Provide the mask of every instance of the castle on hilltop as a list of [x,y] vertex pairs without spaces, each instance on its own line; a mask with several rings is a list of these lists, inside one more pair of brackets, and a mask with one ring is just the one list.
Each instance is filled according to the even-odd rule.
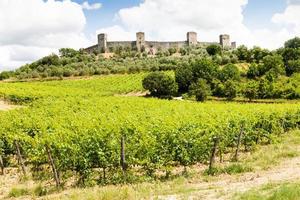
[[136,41],[108,41],[108,36],[104,33],[98,35],[98,44],[92,46],[85,49],[88,53],[98,52],[105,53],[115,52],[114,51],[116,48],[121,47],[125,49],[134,49],[140,52],[146,52],[151,55],[155,55],[157,51],[162,50],[167,50],[170,48],[174,48],[178,49],[188,47],[200,45],[205,47],[211,44],[219,44],[222,48],[233,49],[237,47],[235,42],[230,43],[230,36],[226,34],[222,34],[219,38],[219,42],[199,42],[197,39],[197,32],[188,32],[186,41],[173,41],[169,42],[155,41],[145,41],[145,32],[137,32],[136,35]]

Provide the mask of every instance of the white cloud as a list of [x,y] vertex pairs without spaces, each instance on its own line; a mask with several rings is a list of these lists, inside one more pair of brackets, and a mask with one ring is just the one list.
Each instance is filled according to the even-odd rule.
[[82,3],[82,8],[88,10],[96,10],[101,8],[102,6],[102,4],[100,3],[88,4],[90,3],[86,1]]
[[243,31],[245,28],[242,23],[243,19],[242,11],[243,7],[247,4],[247,0],[233,0],[229,1],[219,0],[191,0],[187,1],[175,0],[146,0],[138,6],[130,8],[122,9],[118,12],[118,17],[123,25],[131,31],[145,31],[148,35],[149,38],[166,40],[175,39],[183,39],[187,31],[194,30],[198,32],[201,39],[216,40],[221,32],[232,32],[233,28]]
[[300,32],[300,20],[299,22],[300,16],[300,0],[298,3],[294,2],[290,2],[289,4],[283,13],[278,13],[273,16],[272,21],[273,22],[282,26],[289,28],[294,32],[299,34]]
[[0,59],[0,72],[4,68],[15,68],[25,63],[30,62],[48,54],[53,52],[57,52],[57,49],[64,47],[69,47],[78,48],[87,46],[89,42],[83,34],[86,21],[81,5],[80,5],[69,0],[60,1],[50,0],[46,1],[42,0],[28,0],[24,1],[20,0],[0,0],[0,50],[1,54]]
[[[107,33],[108,35],[108,40],[111,41],[131,41],[135,40],[135,33],[128,31],[125,30],[125,29],[118,25],[116,25],[109,27],[100,29],[95,32],[98,34],[103,33]],[[95,37],[96,39],[96,36]]]
[[104,32],[108,33],[108,39],[113,38],[118,38],[116,34],[120,34],[119,38],[130,37],[135,37],[135,32],[140,31],[145,31],[147,40],[184,40],[187,31],[194,31],[198,32],[198,41],[218,41],[219,34],[226,33],[231,35],[232,41],[236,41],[240,44],[245,44],[248,46],[258,45],[267,48],[274,49],[283,45],[284,41],[300,33],[300,0],[289,0],[285,12],[275,14],[269,22],[277,24],[276,29],[270,29],[266,27],[265,29],[251,30],[243,24],[243,9],[247,6],[248,0],[232,0],[228,1],[222,0],[191,0],[187,1],[177,0],[145,0],[137,6],[129,8],[122,9],[117,13],[116,18],[121,25],[118,26],[103,28],[97,32]]

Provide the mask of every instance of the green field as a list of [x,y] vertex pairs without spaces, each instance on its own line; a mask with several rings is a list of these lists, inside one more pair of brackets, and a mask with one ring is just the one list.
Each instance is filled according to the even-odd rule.
[[[6,112],[0,112],[0,136],[1,140],[0,149],[7,165],[15,163],[11,156],[15,154],[15,140],[20,144],[25,165],[32,169],[32,173],[43,171],[51,176],[51,171],[48,166],[48,159],[45,147],[49,147],[55,162],[56,167],[61,175],[62,182],[68,181],[70,177],[76,177],[78,183],[86,185],[118,183],[142,181],[170,176],[173,168],[180,166],[189,166],[199,163],[207,164],[210,158],[214,138],[218,139],[218,156],[233,154],[236,148],[238,135],[242,132],[241,151],[251,151],[259,144],[270,144],[289,130],[298,128],[300,124],[300,103],[287,101],[279,104],[264,104],[225,102],[210,101],[205,103],[200,103],[189,101],[163,100],[152,98],[119,95],[134,92],[143,91],[141,82],[145,74],[113,75],[96,77],[88,79],[41,82],[0,83],[0,94],[2,98],[15,103],[22,104],[23,108]],[[126,172],[121,172],[120,159],[121,137],[125,143]]]

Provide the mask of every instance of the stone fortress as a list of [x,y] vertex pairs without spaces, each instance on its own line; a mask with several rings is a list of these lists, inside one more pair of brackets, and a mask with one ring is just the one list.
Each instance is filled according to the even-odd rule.
[[155,55],[157,51],[162,50],[162,51],[167,50],[170,48],[174,48],[178,49],[186,47],[199,46],[207,46],[211,44],[219,44],[222,48],[233,49],[237,47],[235,42],[230,43],[230,36],[226,34],[222,34],[219,38],[219,42],[199,42],[197,39],[197,32],[188,32],[186,41],[173,41],[169,42],[155,41],[146,41],[144,32],[137,32],[136,35],[136,41],[108,41],[108,36],[104,33],[98,35],[98,44],[92,46],[85,49],[86,52],[92,53],[94,52],[109,53],[113,52],[113,50],[119,47],[126,49],[134,49],[140,52],[145,52],[151,55]]

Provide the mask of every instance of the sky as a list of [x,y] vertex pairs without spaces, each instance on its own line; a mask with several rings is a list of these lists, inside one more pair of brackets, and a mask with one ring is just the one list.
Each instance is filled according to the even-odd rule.
[[134,40],[136,32],[142,31],[146,33],[146,40],[184,40],[188,31],[196,31],[198,35],[198,41],[217,41],[220,34],[230,34],[232,41],[236,41],[238,45],[244,44],[249,47],[260,46],[264,48],[273,49],[281,47],[285,41],[296,36],[300,36],[300,0],[0,0],[0,71],[14,69],[52,53],[57,53],[59,48],[68,47],[77,49],[96,44],[96,35],[100,33],[108,33],[108,40]]

